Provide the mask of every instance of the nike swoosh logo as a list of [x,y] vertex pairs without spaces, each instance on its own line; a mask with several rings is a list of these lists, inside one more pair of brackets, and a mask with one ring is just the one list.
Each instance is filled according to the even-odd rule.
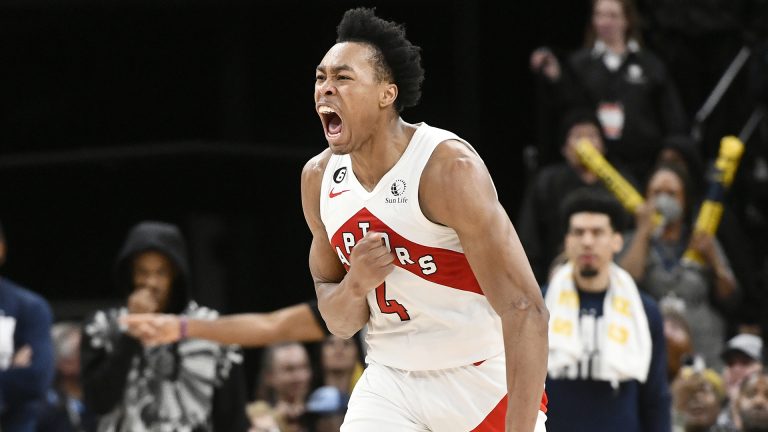
[[349,189],[345,190],[343,190],[338,192],[334,192],[332,189],[329,193],[329,198],[333,198],[338,196],[344,193],[349,191]]

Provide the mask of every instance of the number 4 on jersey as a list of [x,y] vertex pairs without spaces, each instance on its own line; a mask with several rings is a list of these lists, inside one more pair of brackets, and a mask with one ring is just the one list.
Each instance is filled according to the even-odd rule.
[[382,313],[389,314],[396,313],[403,322],[411,319],[405,307],[395,300],[386,300],[386,284],[384,282],[376,288],[376,297],[378,305]]

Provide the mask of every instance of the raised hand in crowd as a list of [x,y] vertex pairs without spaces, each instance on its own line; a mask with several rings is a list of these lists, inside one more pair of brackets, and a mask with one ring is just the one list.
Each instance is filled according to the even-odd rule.
[[130,313],[154,313],[160,311],[160,305],[156,297],[149,288],[139,288],[132,293],[128,298],[127,306]]
[[548,47],[540,47],[533,51],[530,60],[530,67],[534,72],[541,73],[551,81],[555,81],[559,80],[561,74],[561,70],[559,62],[556,57]]

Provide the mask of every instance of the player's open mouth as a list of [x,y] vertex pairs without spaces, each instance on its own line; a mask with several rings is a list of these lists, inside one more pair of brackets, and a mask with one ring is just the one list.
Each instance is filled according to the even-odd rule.
[[323,105],[318,108],[327,138],[332,139],[338,138],[341,134],[343,126],[343,121],[342,119],[333,108]]

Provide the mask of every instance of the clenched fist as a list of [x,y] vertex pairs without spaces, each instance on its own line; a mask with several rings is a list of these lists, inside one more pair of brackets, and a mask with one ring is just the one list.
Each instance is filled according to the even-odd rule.
[[394,268],[394,257],[387,247],[384,240],[384,234],[370,231],[353,247],[350,258],[350,267],[347,279],[354,291],[361,295],[365,295],[383,283],[385,278]]

